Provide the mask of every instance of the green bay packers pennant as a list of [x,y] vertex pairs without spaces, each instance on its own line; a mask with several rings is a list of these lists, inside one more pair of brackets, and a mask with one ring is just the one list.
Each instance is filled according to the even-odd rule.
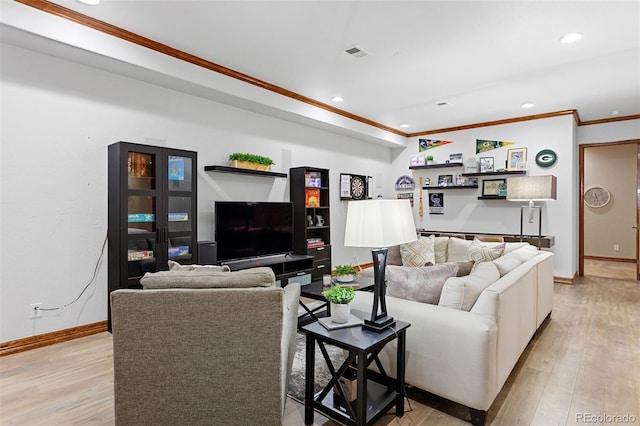
[[515,142],[503,141],[496,141],[490,140],[476,139],[476,154],[492,150],[498,148],[510,145],[515,144]]
[[441,140],[423,139],[419,139],[419,152],[421,152],[434,148],[448,144],[452,143],[452,141]]

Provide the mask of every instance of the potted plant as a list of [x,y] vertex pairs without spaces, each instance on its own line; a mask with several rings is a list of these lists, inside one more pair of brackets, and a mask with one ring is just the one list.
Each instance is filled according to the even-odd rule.
[[229,160],[232,166],[233,167],[257,170],[269,171],[272,164],[274,164],[273,160],[268,157],[254,154],[246,153],[240,153],[236,152],[229,155]]
[[355,291],[353,287],[349,286],[342,286],[339,284],[336,285],[327,290],[323,291],[322,294],[331,304],[332,321],[338,323],[344,323],[348,321],[350,316],[350,303],[355,296]]
[[426,156],[427,164],[430,165],[435,164],[435,163],[433,155],[428,155]]
[[337,265],[335,268],[336,281],[344,283],[354,281],[354,277],[358,272],[353,266],[349,265]]

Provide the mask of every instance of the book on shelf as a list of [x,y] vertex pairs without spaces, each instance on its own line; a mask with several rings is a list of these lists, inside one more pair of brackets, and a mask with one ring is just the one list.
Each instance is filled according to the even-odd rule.
[[169,214],[168,212],[168,219],[170,222],[177,221],[188,221],[189,219],[189,214],[187,213],[174,213],[170,212]]
[[132,223],[141,222],[154,222],[155,220],[155,214],[149,213],[137,213],[133,214],[128,214],[128,222],[134,222]]
[[142,260],[144,259],[153,258],[153,251],[130,251],[132,252],[128,252],[128,261],[133,261]]
[[187,246],[176,246],[174,247],[170,247],[168,250],[169,257],[174,257],[182,255],[189,254],[189,247]]
[[322,186],[321,176],[320,172],[307,172],[309,173],[305,173],[305,186],[307,187],[311,187],[318,188]]
[[316,242],[308,242],[307,244],[307,248],[311,248],[324,247],[325,243],[323,241],[320,241]]
[[320,190],[316,188],[308,188],[306,189],[305,190],[305,203],[306,207],[320,207]]

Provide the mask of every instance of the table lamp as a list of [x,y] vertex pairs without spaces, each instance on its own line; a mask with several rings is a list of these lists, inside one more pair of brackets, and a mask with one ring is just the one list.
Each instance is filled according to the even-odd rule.
[[380,332],[387,328],[392,327],[395,323],[394,318],[387,315],[385,296],[386,292],[385,273],[388,247],[416,240],[417,236],[412,212],[409,200],[381,199],[373,200],[349,201],[346,220],[344,245],[348,247],[373,247],[372,251],[374,274],[374,299],[370,320],[365,319],[362,327],[371,331]]
[[[542,223],[541,206],[535,206],[534,201],[557,200],[557,176],[549,175],[544,176],[530,176],[510,178],[506,179],[507,193],[506,198],[510,201],[528,201],[528,208],[529,223],[534,223],[533,210],[538,208],[539,214],[538,241],[538,247],[540,247],[542,238]],[[527,206],[521,206],[520,231],[520,241],[523,241],[524,214],[524,210]]]

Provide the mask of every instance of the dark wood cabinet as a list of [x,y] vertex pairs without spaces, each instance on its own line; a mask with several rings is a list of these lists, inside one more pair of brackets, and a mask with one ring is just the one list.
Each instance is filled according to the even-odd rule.
[[197,255],[197,181],[196,177],[197,153],[188,151],[123,142],[118,142],[108,146],[108,274],[109,292],[122,288],[140,288],[140,279],[145,273],[168,269],[167,260],[173,260],[182,264],[196,263]]
[[314,281],[322,279],[322,274],[331,274],[331,227],[329,180],[329,170],[311,167],[290,168],[290,199],[294,204],[294,250],[296,254],[304,254],[313,256],[313,267],[312,280]]

